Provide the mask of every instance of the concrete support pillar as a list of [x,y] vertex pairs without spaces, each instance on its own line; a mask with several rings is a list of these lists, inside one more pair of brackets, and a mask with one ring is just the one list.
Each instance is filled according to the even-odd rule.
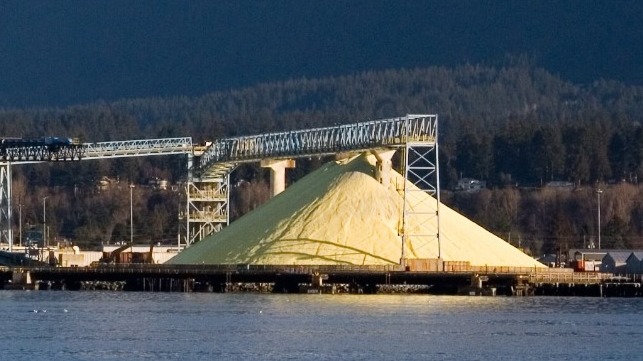
[[335,160],[338,161],[343,161],[361,154],[361,152],[347,151],[345,152],[339,152],[335,153]]
[[396,150],[371,150],[372,154],[376,157],[377,161],[376,163],[375,178],[377,180],[386,187],[390,185],[392,162],[391,160]]
[[22,286],[27,286],[32,284],[32,281],[30,273],[28,270],[20,269],[16,269],[18,270],[13,270],[12,275],[12,283],[13,285]]
[[270,168],[270,177],[271,197],[273,197],[285,190],[285,168],[295,168],[295,160],[291,159],[287,159],[285,160],[261,160],[261,167]]

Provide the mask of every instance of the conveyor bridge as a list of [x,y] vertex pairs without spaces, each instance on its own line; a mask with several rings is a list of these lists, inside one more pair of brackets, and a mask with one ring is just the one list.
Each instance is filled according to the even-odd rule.
[[214,164],[230,162],[253,162],[268,158],[273,159],[335,154],[339,152],[367,150],[380,147],[403,146],[410,142],[435,142],[437,122],[435,116],[419,115],[409,115],[409,116],[328,127],[237,137],[217,140],[206,150],[201,158],[200,167],[207,169]]
[[[6,144],[0,166],[0,239],[12,245],[11,165],[51,161],[72,161],[160,155],[187,154],[187,165],[186,208],[179,214],[185,233],[180,237],[179,246],[187,246],[224,227],[229,221],[229,176],[238,164],[271,159],[283,159],[327,155],[344,152],[386,148],[405,149],[406,170],[405,177],[415,185],[414,189],[424,191],[439,197],[437,149],[437,115],[409,115],[401,117],[319,128],[216,139],[204,150],[196,150],[191,137],[115,141],[77,144],[73,143],[60,143],[55,147],[44,144]],[[414,213],[405,206],[405,217],[412,217]],[[439,235],[429,235],[437,239]]]

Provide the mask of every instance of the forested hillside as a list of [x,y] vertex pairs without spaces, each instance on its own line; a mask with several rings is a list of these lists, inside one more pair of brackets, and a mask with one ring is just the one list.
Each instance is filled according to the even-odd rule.
[[[7,137],[55,136],[80,137],[84,142],[180,136],[192,136],[196,142],[227,136],[332,125],[417,113],[439,114],[441,183],[443,190],[453,189],[460,176],[485,180],[489,189],[476,194],[446,193],[444,200],[498,234],[527,246],[537,253],[568,246],[581,246],[596,236],[596,186],[603,188],[603,246],[643,246],[643,193],[637,181],[643,176],[643,131],[641,124],[643,89],[603,79],[585,87],[571,84],[548,72],[519,61],[501,68],[470,65],[453,68],[438,67],[363,73],[350,76],[319,79],[298,79],[194,97],[133,99],[56,109],[5,109],[0,112],[0,135]],[[16,166],[14,172],[14,204],[21,204],[26,222],[34,224],[42,221],[42,197],[49,195],[47,218],[52,234],[72,238],[85,246],[127,239],[129,194],[123,190],[97,191],[96,184],[104,176],[119,180],[122,188],[131,182],[141,186],[156,176],[177,184],[185,174],[185,161],[178,156],[107,161]],[[176,239],[180,196],[175,192],[138,187],[134,196],[136,240]],[[240,215],[266,199],[265,171],[245,166],[234,173],[233,215]],[[319,159],[298,161],[298,168],[290,173],[291,182],[319,164]],[[574,189],[553,190],[542,186],[551,181],[568,181],[575,185]]]

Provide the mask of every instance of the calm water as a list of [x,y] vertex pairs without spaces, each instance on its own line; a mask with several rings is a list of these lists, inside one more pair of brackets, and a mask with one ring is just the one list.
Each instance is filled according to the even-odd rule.
[[372,295],[300,295],[137,293],[130,292],[0,291],[1,340],[2,350],[0,360],[336,360],[626,360],[643,358],[643,299],[463,297]]

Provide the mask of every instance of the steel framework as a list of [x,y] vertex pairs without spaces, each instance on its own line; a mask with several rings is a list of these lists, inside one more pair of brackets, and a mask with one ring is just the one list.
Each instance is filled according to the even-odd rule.
[[[403,264],[406,257],[405,251],[407,247],[409,238],[413,239],[417,249],[430,246],[433,242],[437,242],[437,258],[441,258],[440,225],[440,203],[439,168],[437,132],[437,115],[430,131],[431,135],[423,141],[412,140],[405,144],[405,165],[404,178],[405,176],[403,219],[402,250],[401,264]],[[435,222],[435,233],[431,232],[433,222]],[[428,193],[432,197],[425,197],[421,193]],[[419,196],[414,195],[421,192]]]
[[15,139],[3,139],[0,147],[0,241],[4,241],[9,244],[9,251],[13,250],[11,179],[11,163],[15,164],[52,161],[72,161],[81,160],[83,153],[82,145],[69,143],[61,143],[47,142],[44,138],[31,140]]
[[[178,214],[186,228],[185,234],[179,237],[179,247],[188,246],[210,234],[220,230],[229,223],[230,175],[238,164],[259,161],[263,159],[285,159],[334,154],[339,152],[358,151],[380,148],[405,149],[405,167],[404,208],[403,251],[407,237],[424,237],[439,240],[439,231],[434,235],[414,234],[406,229],[410,218],[419,217],[425,222],[437,217],[439,226],[439,183],[437,135],[437,115],[408,115],[401,117],[329,127],[220,139],[215,141],[200,154],[195,153],[191,137],[85,143],[80,146],[47,150],[51,154],[45,154],[43,148],[10,151],[0,164],[0,237],[12,246],[11,215],[11,164],[17,164],[50,161],[64,161],[175,154],[186,154],[188,175],[185,188],[186,208]],[[411,207],[407,197],[416,191],[428,192],[437,203],[435,214],[428,215],[417,212]]]
[[[425,245],[438,241],[438,258],[441,251],[439,239],[439,185],[437,131],[437,115],[406,115],[408,116],[329,127],[220,139],[212,143],[199,158],[199,163],[195,168],[200,180],[189,185],[187,217],[188,238],[186,240],[187,246],[213,232],[218,231],[229,222],[228,212],[229,206],[229,177],[237,163],[254,162],[264,159],[285,159],[332,154],[349,151],[363,151],[376,148],[403,148],[405,152],[405,178],[401,260],[405,258],[404,250],[409,236],[421,243]],[[432,196],[424,202],[435,202],[435,212],[430,214],[422,212],[411,206],[409,199],[415,192],[425,192]],[[438,231],[434,234],[425,234],[409,227],[409,224],[421,225],[436,221]],[[206,197],[210,193],[218,197]]]
[[104,142],[50,146],[43,143],[26,146],[9,146],[2,148],[3,161],[0,162],[0,240],[9,244],[10,251],[13,247],[11,188],[11,166],[15,164],[21,164],[51,161],[67,161],[90,160],[123,157],[182,154],[192,154],[192,140],[190,136],[181,138],[170,138]]
[[336,126],[220,139],[213,142],[197,160],[194,181],[188,181],[186,219],[187,235],[184,240],[186,247],[212,233],[220,230],[229,223],[229,183],[230,175],[238,163],[256,162],[265,159],[285,159],[334,154],[339,152],[368,150],[375,148],[404,146],[409,141],[420,142],[435,142],[435,126],[437,117],[430,115],[406,115],[408,116]]
[[11,252],[13,247],[12,218],[11,179],[11,167],[9,163],[5,162],[0,164],[0,231],[0,241],[6,241],[9,245],[9,251]]
[[150,139],[88,143],[82,144],[83,154],[82,160],[128,157],[179,154],[192,154],[192,141],[191,137],[182,137],[180,138],[172,138]]
[[188,155],[188,181],[185,188],[186,202],[186,209],[180,214],[179,219],[185,221],[185,230],[179,240],[179,247],[188,246],[221,229],[229,224],[230,177],[230,175],[237,165],[236,163],[218,163],[212,165],[195,176],[192,171],[193,157]]
[[270,158],[274,159],[303,157],[332,154],[339,152],[367,150],[380,147],[402,146],[409,142],[433,142],[436,115],[406,115],[408,116],[329,127],[238,137],[217,140],[207,149],[201,157],[199,165],[200,169],[206,169],[211,165],[223,162],[252,162]]
[[67,145],[56,145],[54,146],[42,144],[33,144],[33,145],[1,147],[0,150],[2,161],[9,162],[33,162],[56,161],[67,161],[80,160],[83,155],[83,147],[80,145],[75,145],[71,144]]

